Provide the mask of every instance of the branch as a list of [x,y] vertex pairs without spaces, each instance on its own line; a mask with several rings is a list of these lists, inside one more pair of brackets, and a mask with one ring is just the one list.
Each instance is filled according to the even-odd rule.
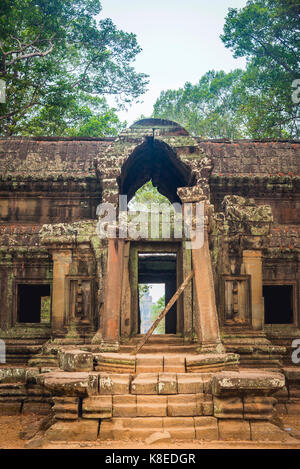
[[44,57],[48,55],[52,52],[54,46],[51,40],[50,41],[50,46],[48,50],[44,52],[43,52],[38,49],[34,47],[35,50],[36,51],[31,53],[22,55],[17,57],[14,59],[6,63],[6,67],[12,65],[17,62],[21,60],[23,60],[34,57]]
[[276,62],[282,65],[285,70],[289,73],[294,76],[295,72],[282,60],[278,56],[278,55],[273,53],[272,49],[259,40],[259,38],[254,36],[254,37],[264,50],[266,53],[268,55],[273,58]]
[[39,104],[39,101],[35,99],[37,92],[40,88],[40,86],[36,86],[32,96],[31,101],[21,110],[23,111],[17,110],[11,111],[11,112],[4,115],[0,115],[0,121],[6,119],[13,116],[14,115],[19,114],[20,117],[24,115],[28,109],[37,104]]
[[73,89],[84,79],[87,73],[88,69],[94,60],[95,60],[101,56],[95,56],[97,57],[92,57],[90,61],[87,64],[84,69],[83,73],[81,74],[81,78],[74,82],[71,87]]

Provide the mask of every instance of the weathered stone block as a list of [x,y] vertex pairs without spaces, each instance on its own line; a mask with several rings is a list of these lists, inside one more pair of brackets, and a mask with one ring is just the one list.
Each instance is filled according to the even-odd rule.
[[144,373],[149,373],[162,372],[163,370],[163,358],[162,356],[154,355],[145,355],[141,354],[136,356],[136,372],[137,374]]
[[218,426],[217,419],[214,417],[201,416],[203,417],[196,417],[194,418],[195,428],[195,436],[197,440],[211,441],[218,440]]
[[[212,416],[214,412],[213,409],[213,402],[212,395],[208,394],[203,394],[202,408],[202,412],[204,416]],[[201,399],[201,393],[198,398]]]
[[176,394],[177,392],[177,378],[176,374],[170,373],[159,373],[158,386],[158,393],[161,394]]
[[0,369],[0,382],[2,383],[17,382],[21,382],[25,383],[26,379],[26,368],[24,367],[5,367]]
[[162,417],[167,416],[167,396],[151,395],[145,395],[139,396],[138,394],[137,399],[137,416],[142,417],[147,417],[145,416],[154,417]]
[[17,396],[24,397],[25,399],[26,394],[27,394],[25,385],[20,383],[0,383],[0,395],[1,397],[10,396]]
[[168,416],[176,417],[183,416],[190,417],[194,416],[201,415],[202,411],[202,403],[197,398],[197,394],[180,394],[168,396]]
[[87,396],[89,374],[86,372],[52,372],[42,375],[38,375],[38,382],[42,385],[44,385],[46,389],[50,391],[52,395],[79,396]]
[[158,417],[148,417],[144,418],[114,418],[110,421],[102,421],[100,428],[100,440],[110,439],[119,440],[140,439],[144,440],[145,438],[149,437],[154,433],[163,431],[163,419]]
[[102,353],[100,354],[94,354],[94,359],[96,363],[95,370],[100,371],[106,372],[121,373],[135,373],[136,358],[129,354],[113,353]]
[[88,376],[88,390],[87,388],[88,395],[98,395],[99,393],[99,387],[100,373],[98,372],[90,372]]
[[239,359],[239,355],[232,353],[201,353],[197,355],[191,355],[186,357],[186,368],[187,372],[205,372],[203,373],[220,371],[226,368],[230,367],[230,369],[238,367]]
[[99,380],[99,390],[100,394],[129,394],[130,391],[131,375],[127,374],[111,374],[101,373]]
[[158,374],[152,374],[148,373],[150,374],[143,374],[137,375],[131,384],[131,393],[134,394],[157,394],[158,392]]
[[152,433],[145,441],[146,445],[151,445],[157,443],[170,442],[171,438],[171,436],[169,432],[154,432],[156,433]]
[[277,401],[274,397],[256,396],[244,396],[244,419],[253,420],[251,419],[260,420],[267,420],[271,419],[274,411],[274,406]]
[[279,373],[263,371],[264,372],[250,371],[230,372],[228,371],[215,374],[213,378],[213,394],[217,396],[233,394],[242,394],[269,395],[284,387],[285,383],[285,378],[283,374]]
[[243,406],[242,399],[238,397],[229,397],[217,398],[215,395],[213,399],[214,405],[214,416],[221,419],[243,419]]
[[59,351],[58,355],[59,363],[59,367],[64,371],[74,372],[85,371],[93,371],[93,353],[75,349],[69,349],[67,350],[63,350]]
[[53,409],[54,414],[56,419],[61,420],[74,420],[78,418],[78,414],[79,400],[77,397],[68,397],[64,396],[66,397],[54,397],[53,400],[54,404]]
[[113,417],[136,417],[137,415],[137,395],[128,394],[126,395],[113,395]]
[[254,421],[250,421],[251,431],[251,439],[254,441],[294,441],[289,434],[270,422]]
[[228,420],[222,419],[219,422],[219,438],[222,440],[229,440],[246,441],[250,440],[250,428],[249,421],[241,420],[236,420],[232,419]]
[[190,394],[203,393],[203,381],[201,375],[202,374],[197,374],[195,373],[191,374],[183,373],[181,374],[177,373],[177,383],[178,393],[181,394]]
[[169,373],[185,373],[185,357],[181,355],[170,356],[166,355],[164,356],[163,365],[163,371]]
[[45,433],[44,437],[46,441],[82,441],[84,440],[89,441],[93,441],[97,439],[98,433],[98,420],[81,419],[74,421],[58,421],[48,429]]
[[83,399],[82,406],[82,417],[90,419],[111,418],[112,416],[112,395],[100,395],[98,396],[91,396]]
[[164,417],[163,420],[164,431],[169,432],[172,438],[177,439],[195,439],[195,426],[193,417],[182,417],[178,418],[174,417]]

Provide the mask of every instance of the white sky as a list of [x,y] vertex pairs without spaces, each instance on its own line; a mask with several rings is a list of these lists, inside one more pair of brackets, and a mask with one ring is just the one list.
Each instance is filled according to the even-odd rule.
[[110,17],[119,29],[136,34],[138,43],[144,49],[137,57],[135,64],[136,71],[145,73],[150,76],[150,82],[148,86],[148,92],[140,98],[144,103],[133,104],[128,111],[119,112],[119,118],[127,121],[129,126],[142,115],[149,116],[152,112],[154,103],[162,90],[175,89],[183,86],[186,81],[197,83],[201,76],[210,70],[223,70],[227,72],[235,68],[245,68],[245,59],[234,59],[230,50],[225,48],[219,36],[223,31],[224,19],[229,8],[241,8],[246,5],[246,0],[153,0],[149,1],[141,0],[101,0],[102,10],[101,18]]

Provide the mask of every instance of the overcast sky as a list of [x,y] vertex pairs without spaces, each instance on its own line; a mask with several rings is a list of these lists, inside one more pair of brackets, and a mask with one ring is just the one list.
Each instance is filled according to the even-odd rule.
[[196,83],[204,73],[211,69],[229,71],[235,68],[245,68],[245,59],[234,59],[230,51],[225,48],[220,38],[228,8],[241,8],[246,5],[246,0],[153,0],[149,1],[141,0],[101,0],[103,10],[101,16],[111,18],[117,27],[125,31],[135,33],[139,44],[143,50],[137,57],[135,68],[138,72],[147,73],[150,77],[148,91],[141,99],[144,103],[132,105],[128,112],[120,112],[119,117],[130,125],[142,115],[148,116],[152,113],[153,105],[163,89],[176,89],[183,86],[186,81]]

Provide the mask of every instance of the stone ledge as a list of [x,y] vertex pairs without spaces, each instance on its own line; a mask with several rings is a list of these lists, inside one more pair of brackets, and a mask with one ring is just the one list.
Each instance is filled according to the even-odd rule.
[[223,371],[225,372],[218,373],[213,376],[212,383],[212,389],[213,395],[218,396],[233,394],[234,395],[243,394],[270,395],[284,387],[285,383],[285,378],[283,373],[250,371],[230,372]]

